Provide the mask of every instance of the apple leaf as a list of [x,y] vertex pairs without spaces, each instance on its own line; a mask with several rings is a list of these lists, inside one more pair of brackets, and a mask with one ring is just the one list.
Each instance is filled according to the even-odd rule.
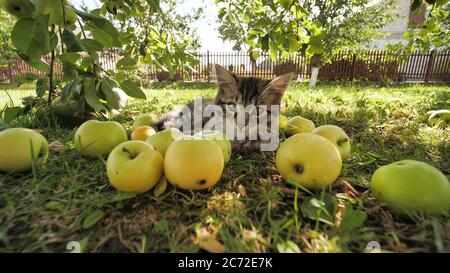
[[113,37],[112,37],[106,32],[104,30],[94,26],[92,26],[92,28],[91,33],[94,39],[95,40],[101,43],[104,47],[109,48],[113,47]]
[[120,86],[122,89],[128,96],[141,99],[146,99],[146,95],[145,94],[139,86],[135,83],[131,81],[127,80],[120,82]]
[[104,48],[103,44],[93,39],[81,39],[80,42],[84,47],[90,51],[102,51]]
[[66,46],[67,53],[68,52],[82,52],[87,50],[83,47],[83,46],[78,40],[75,35],[72,31],[66,28],[65,28],[61,36],[62,40]]
[[4,109],[3,114],[3,121],[7,124],[16,119],[20,114],[23,109],[22,107],[8,107],[8,106]]
[[300,249],[297,244],[289,240],[277,244],[277,250],[281,253],[301,253]]
[[129,70],[136,69],[137,67],[137,61],[132,58],[128,56],[126,56],[124,57],[118,61],[116,65],[117,69],[124,70]]
[[157,198],[163,194],[166,190],[167,186],[167,181],[165,177],[163,176],[155,187],[154,192],[155,197]]
[[41,78],[37,80],[36,85],[36,95],[41,98],[43,97],[48,89],[48,78],[44,77],[46,78]]
[[106,111],[106,110],[105,106],[101,103],[96,90],[95,83],[94,79],[90,78],[84,78],[82,86],[85,100],[89,106],[91,106],[94,110],[96,112]]
[[105,97],[108,104],[110,106],[114,109],[118,109],[120,108],[119,101],[114,91],[114,88],[117,88],[118,84],[113,80],[109,78],[105,78],[101,80],[99,90]]
[[82,225],[83,229],[87,229],[93,226],[94,225],[104,217],[104,212],[100,210],[95,210],[87,216],[84,220]]

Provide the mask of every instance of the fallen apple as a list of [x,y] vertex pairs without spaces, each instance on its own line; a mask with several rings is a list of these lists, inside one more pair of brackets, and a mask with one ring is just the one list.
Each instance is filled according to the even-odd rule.
[[276,154],[276,166],[283,178],[289,183],[296,185],[302,186],[309,189],[321,189],[333,183],[340,173],[342,166],[342,161],[338,150],[330,141],[323,137],[312,133],[300,133],[292,136],[280,144],[279,148]]
[[412,160],[402,160],[378,168],[371,177],[371,187],[375,197],[395,210],[408,213],[414,211],[418,211],[433,214],[447,213],[450,208],[450,184],[445,175],[434,167],[424,162]]
[[35,5],[29,0],[0,0],[0,7],[10,14],[19,18],[21,18],[28,17],[32,15],[35,9]]
[[437,126],[443,128],[445,128],[450,125],[450,110],[438,110],[436,111],[432,111],[428,112],[430,115],[428,121],[429,126]]
[[152,127],[156,125],[157,121],[157,120],[153,115],[149,114],[144,114],[135,119],[135,120],[133,124],[133,128],[135,128],[139,126],[144,126],[142,125],[150,126]]
[[203,130],[205,131],[201,131],[194,135],[195,136],[204,139],[211,140],[218,144],[222,152],[224,160],[224,164],[228,162],[230,158],[232,149],[231,144],[229,140],[226,136],[226,135],[221,132],[213,130]]
[[198,190],[206,189],[213,186],[220,180],[224,167],[224,163],[221,148],[213,141],[190,136],[186,136],[178,139],[171,144],[167,150],[164,160],[164,174],[168,181],[175,186],[183,189]]
[[286,134],[289,136],[299,133],[310,133],[314,130],[315,126],[313,122],[310,120],[299,116],[295,116],[295,117],[290,118],[287,123],[286,130]]
[[155,129],[153,127],[142,125],[144,126],[139,126],[133,129],[131,136],[131,139],[134,140],[140,140],[144,141],[150,136],[156,133]]
[[21,172],[31,170],[34,162],[38,165],[42,165],[46,162],[48,155],[48,143],[45,137],[36,131],[24,128],[9,128],[11,129],[6,129],[0,132],[0,171],[5,172]]
[[161,178],[163,171],[163,156],[158,152],[149,144],[145,142],[132,140],[121,143],[112,150],[108,157],[106,165],[107,171],[107,175],[111,184],[118,190],[124,192],[131,192],[142,193],[147,191],[154,187]]
[[179,137],[184,135],[181,131],[175,128],[167,128],[148,137],[146,140],[151,145],[164,156],[165,156],[167,150],[173,141]]
[[127,135],[125,130],[120,123],[112,121],[104,121],[90,120],[83,123],[75,132],[74,141],[75,147],[83,156],[90,157],[106,156],[118,145],[123,142],[127,141]]
[[340,153],[342,159],[344,160],[350,157],[351,147],[350,139],[346,133],[345,134],[344,130],[337,126],[333,125],[324,125],[318,127],[311,132],[314,134],[316,134],[326,138],[327,139],[333,143],[338,149]]

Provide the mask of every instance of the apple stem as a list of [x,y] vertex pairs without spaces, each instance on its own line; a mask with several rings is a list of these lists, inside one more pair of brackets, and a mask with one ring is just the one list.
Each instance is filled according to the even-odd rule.
[[339,146],[347,142],[348,142],[348,138],[345,138],[341,139],[337,141],[337,145]]
[[137,156],[135,155],[125,147],[124,148],[123,146],[122,151],[128,153],[131,160],[132,159],[133,159]]

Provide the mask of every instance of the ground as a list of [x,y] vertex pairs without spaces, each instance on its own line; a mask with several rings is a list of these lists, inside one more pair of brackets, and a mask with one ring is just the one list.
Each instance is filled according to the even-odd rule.
[[[424,161],[436,166],[448,177],[450,173],[450,129],[433,128],[426,125],[426,111],[450,108],[450,87],[409,85],[399,87],[353,86],[319,86],[315,91],[299,85],[290,87],[283,100],[284,114],[288,116],[301,115],[314,121],[316,125],[335,124],[342,127],[350,136],[353,144],[351,158],[344,163],[343,170],[336,183],[322,192],[308,192],[296,189],[282,180],[274,166],[274,153],[234,154],[217,186],[208,191],[188,191],[176,189],[170,186],[159,196],[153,191],[138,195],[118,193],[109,185],[105,172],[105,160],[82,159],[72,147],[73,130],[56,127],[39,128],[50,142],[58,140],[65,144],[65,150],[50,153],[48,163],[36,173],[10,175],[0,174],[0,252],[66,252],[67,242],[79,240],[83,252],[196,252],[200,251],[255,252],[297,251],[308,252],[363,252],[370,241],[379,242],[382,251],[405,252],[442,252],[450,250],[450,220],[448,216],[432,217],[419,214],[407,216],[393,212],[374,198],[369,188],[371,174],[380,166],[406,158]],[[134,116],[148,112],[158,114],[198,96],[212,96],[216,89],[211,85],[192,84],[159,86],[146,90],[147,100],[133,100],[124,113],[115,118],[129,130]],[[33,92],[28,90],[9,90],[12,99],[17,103],[20,97]],[[27,118],[9,126],[31,126]],[[1,90],[0,101],[2,105],[10,99]],[[319,215],[317,208],[325,212]]]

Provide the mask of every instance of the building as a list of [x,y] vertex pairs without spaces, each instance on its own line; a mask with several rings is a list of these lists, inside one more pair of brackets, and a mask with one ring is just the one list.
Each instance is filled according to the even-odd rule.
[[411,21],[417,24],[421,23],[424,19],[424,15],[415,13],[411,11],[411,0],[398,0],[398,8],[397,10],[400,17],[395,21],[389,24],[389,25],[382,29],[382,32],[387,33],[386,37],[380,39],[374,43],[375,46],[381,48],[385,47],[385,45],[390,44],[404,43],[407,41],[403,38],[403,34],[408,28],[408,22]]

